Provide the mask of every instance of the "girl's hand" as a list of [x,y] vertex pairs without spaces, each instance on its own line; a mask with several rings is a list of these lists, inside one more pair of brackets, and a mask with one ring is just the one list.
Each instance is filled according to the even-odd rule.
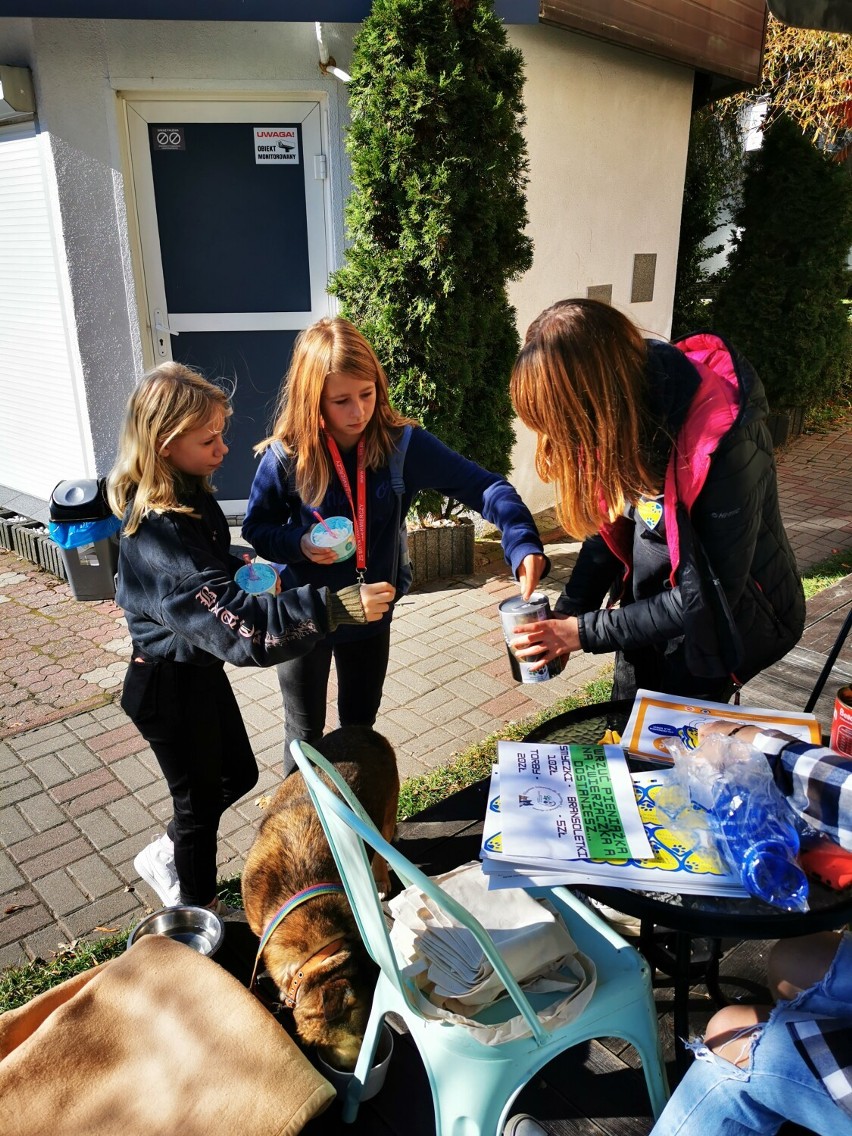
[[318,564],[333,564],[336,560],[336,554],[333,548],[327,547],[321,547],[314,545],[310,540],[309,531],[302,535],[300,542],[300,549],[306,559]]
[[546,565],[546,558],[540,554],[529,554],[523,560],[518,570],[518,581],[521,586],[522,599],[528,600],[537,587]]
[[387,582],[364,584],[360,585],[360,598],[368,622],[379,620],[385,612],[387,612],[395,596],[395,588]]
[[577,618],[556,613],[552,618],[518,626],[514,629],[509,647],[519,660],[543,665],[558,657],[566,657],[575,651],[581,650]]

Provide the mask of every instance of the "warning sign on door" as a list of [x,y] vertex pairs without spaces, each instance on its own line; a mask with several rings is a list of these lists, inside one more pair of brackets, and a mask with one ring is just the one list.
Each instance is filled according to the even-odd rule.
[[266,126],[254,128],[254,136],[256,164],[283,163],[300,164],[297,126]]

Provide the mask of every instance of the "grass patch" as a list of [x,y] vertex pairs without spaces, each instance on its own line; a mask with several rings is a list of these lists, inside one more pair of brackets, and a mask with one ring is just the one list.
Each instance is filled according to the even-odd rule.
[[835,551],[828,557],[809,568],[802,574],[805,596],[808,600],[818,592],[836,583],[841,579],[852,572],[852,549]]
[[93,942],[85,941],[74,942],[49,961],[37,959],[21,967],[11,967],[0,972],[0,1012],[21,1006],[40,994],[83,971],[117,956],[125,950],[128,931],[106,937]]
[[497,742],[501,740],[519,740],[541,723],[561,713],[581,706],[609,700],[612,682],[611,668],[576,694],[564,697],[548,708],[526,719],[507,724],[481,742],[467,748],[453,758],[447,765],[420,776],[408,779],[401,786],[398,818],[404,820],[460,790],[491,774],[491,765],[495,762]]

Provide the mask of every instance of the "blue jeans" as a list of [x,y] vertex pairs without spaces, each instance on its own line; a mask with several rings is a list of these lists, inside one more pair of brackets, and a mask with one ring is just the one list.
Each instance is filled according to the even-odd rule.
[[784,1121],[792,1121],[822,1136],[852,1136],[852,1117],[834,1102],[820,1080],[816,1078],[797,1051],[784,1022],[802,1013],[833,1016],[848,1015],[852,1006],[852,936],[845,933],[831,966],[822,980],[789,1002],[778,1002],[766,1024],[756,1027],[748,1065],[741,1069],[699,1044],[695,1047],[696,1059],[674,1093],[650,1136],[762,1136],[775,1134]]

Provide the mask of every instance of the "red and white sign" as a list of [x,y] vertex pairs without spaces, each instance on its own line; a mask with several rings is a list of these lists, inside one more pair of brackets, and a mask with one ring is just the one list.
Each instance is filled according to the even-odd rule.
[[296,126],[262,126],[253,128],[256,164],[278,164],[282,163],[299,164],[300,160],[299,149],[298,130]]

